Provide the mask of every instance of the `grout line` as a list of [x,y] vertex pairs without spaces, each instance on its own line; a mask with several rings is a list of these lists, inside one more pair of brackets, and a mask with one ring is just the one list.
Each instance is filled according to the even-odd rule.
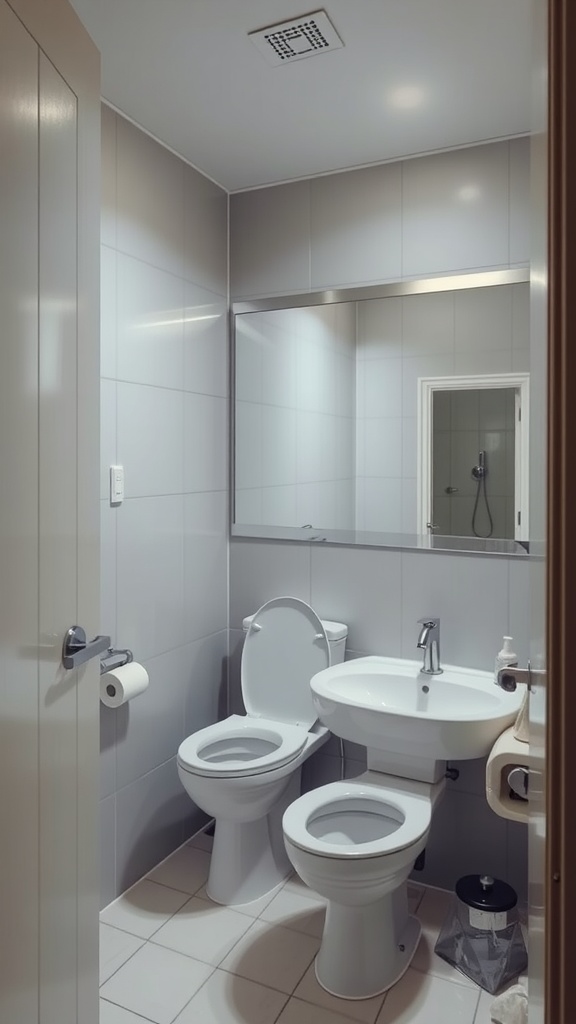
[[134,1015],[138,1019],[144,1021],[149,1022],[149,1024],[157,1024],[157,1022],[154,1022],[152,1018],[144,1017],[140,1014],[132,1010],[128,1010],[123,1004],[115,1002],[107,997],[100,996],[101,1001],[108,1003]]
[[124,961],[102,982],[99,981],[99,989],[118,973],[118,971],[128,963],[135,955],[138,952],[147,944],[147,940],[128,932],[123,929],[117,928],[104,922],[101,922],[104,926],[120,932],[133,938],[140,939],[140,944],[137,949],[133,951],[128,958]]

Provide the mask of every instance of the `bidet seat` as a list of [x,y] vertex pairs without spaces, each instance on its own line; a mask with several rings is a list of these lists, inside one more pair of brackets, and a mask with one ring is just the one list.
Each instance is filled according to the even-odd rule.
[[329,784],[303,795],[284,812],[283,825],[285,837],[295,846],[321,857],[363,859],[383,856],[413,846],[429,831],[431,820],[431,801],[411,791],[355,781],[349,782],[342,781]]

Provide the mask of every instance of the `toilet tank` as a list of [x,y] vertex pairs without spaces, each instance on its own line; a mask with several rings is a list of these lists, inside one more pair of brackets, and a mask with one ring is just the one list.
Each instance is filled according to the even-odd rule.
[[[330,657],[330,665],[340,664],[344,661],[346,642],[348,631],[348,627],[342,623],[330,620],[321,619],[329,643]],[[243,619],[243,631],[247,633],[255,614],[247,616]]]

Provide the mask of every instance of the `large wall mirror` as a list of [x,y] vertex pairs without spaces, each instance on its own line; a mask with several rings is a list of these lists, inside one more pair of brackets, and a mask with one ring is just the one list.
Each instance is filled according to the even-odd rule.
[[406,547],[436,547],[525,555],[528,536],[529,334],[528,270],[508,270],[238,303],[234,305],[234,399],[233,534],[240,535]]

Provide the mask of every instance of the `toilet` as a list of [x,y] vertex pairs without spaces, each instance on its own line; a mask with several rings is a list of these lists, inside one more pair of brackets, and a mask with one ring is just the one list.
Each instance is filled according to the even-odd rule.
[[427,782],[389,775],[371,768],[372,752],[368,750],[368,772],[350,780],[331,783],[299,797],[286,810],[283,817],[283,831],[288,857],[304,883],[328,900],[322,943],[315,962],[316,979],[326,991],[341,998],[354,999],[369,998],[387,990],[400,979],[411,963],[422,930],[419,921],[408,913],[407,879],[427,842],[434,808],[444,789],[445,781]]
[[312,675],[329,666],[343,661],[347,632],[344,624],[321,620],[309,605],[296,598],[282,597],[270,601],[244,620],[245,639],[241,659],[241,688],[247,715],[232,715],[189,736],[178,748],[177,763],[180,780],[195,804],[216,820],[209,876],[206,887],[207,895],[217,903],[233,906],[253,902],[281,883],[292,870],[282,837],[282,815],[289,803],[300,794],[300,770],[303,762],[329,738],[329,730],[318,722],[309,685]]

